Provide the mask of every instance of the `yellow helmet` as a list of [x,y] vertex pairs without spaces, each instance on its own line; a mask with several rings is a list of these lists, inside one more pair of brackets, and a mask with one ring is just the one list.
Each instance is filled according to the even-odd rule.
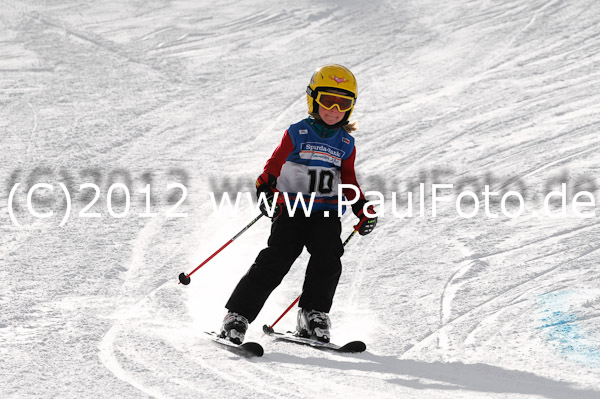
[[[350,70],[343,66],[336,64],[329,64],[320,67],[315,71],[306,90],[307,94],[308,114],[318,113],[319,104],[317,100],[320,92],[328,92],[328,88],[352,98],[352,102],[343,119],[336,125],[340,126],[346,124],[353,110],[354,105],[356,101],[358,89],[356,79]],[[338,110],[342,110],[338,105]]]

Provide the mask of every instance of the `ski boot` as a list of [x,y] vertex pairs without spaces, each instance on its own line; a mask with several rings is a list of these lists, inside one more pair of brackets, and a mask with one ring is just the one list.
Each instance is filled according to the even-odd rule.
[[314,310],[309,311],[303,309],[299,309],[297,320],[297,335],[306,338],[315,339],[321,342],[328,343],[330,342],[330,333],[331,323],[327,313]]
[[219,337],[226,339],[238,345],[242,343],[249,324],[248,320],[243,316],[237,313],[233,312],[228,312],[223,321]]

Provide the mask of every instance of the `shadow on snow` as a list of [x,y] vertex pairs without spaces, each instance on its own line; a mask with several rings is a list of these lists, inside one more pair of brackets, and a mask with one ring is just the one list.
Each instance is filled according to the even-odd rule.
[[[283,363],[306,365],[310,365],[335,369],[392,374],[404,377],[386,380],[388,382],[416,389],[457,390],[465,390],[478,392],[535,395],[543,396],[550,399],[600,399],[600,391],[580,389],[576,388],[571,383],[552,380],[529,372],[505,369],[500,367],[479,363],[475,364],[466,364],[458,362],[450,363],[435,362],[429,363],[423,361],[399,359],[393,356],[380,356],[369,353],[355,356],[368,362],[352,362],[313,357],[303,358],[285,354],[275,354],[269,355],[270,360]],[[418,380],[424,379],[433,381],[429,383]]]

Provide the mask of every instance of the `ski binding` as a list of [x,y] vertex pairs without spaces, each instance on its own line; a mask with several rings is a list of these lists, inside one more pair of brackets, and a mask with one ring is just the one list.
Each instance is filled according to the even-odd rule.
[[263,331],[277,340],[315,347],[316,349],[332,351],[340,353],[358,353],[366,351],[366,344],[361,341],[351,341],[342,346],[337,345],[333,343],[327,343],[312,339],[299,336],[291,332],[284,333],[276,332],[270,327],[264,324]]

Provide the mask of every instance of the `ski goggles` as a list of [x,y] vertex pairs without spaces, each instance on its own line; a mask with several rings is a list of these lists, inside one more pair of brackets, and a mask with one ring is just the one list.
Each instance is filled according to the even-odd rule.
[[327,110],[330,110],[337,106],[339,112],[346,112],[353,108],[355,98],[344,95],[325,92],[318,92],[316,99],[316,102],[322,107]]

